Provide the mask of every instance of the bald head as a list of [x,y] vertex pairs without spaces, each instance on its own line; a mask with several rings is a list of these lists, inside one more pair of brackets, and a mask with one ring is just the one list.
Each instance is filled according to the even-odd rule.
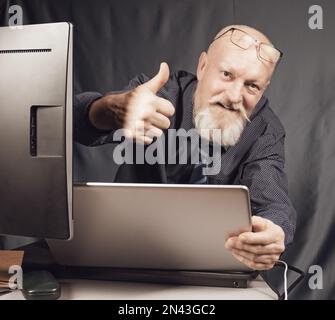
[[[226,32],[233,28],[238,29],[236,30],[241,30],[252,37],[256,42],[257,47],[257,43],[263,43],[271,47],[274,47],[272,43],[268,37],[264,34],[258,30],[249,26],[243,25],[230,25],[221,29],[216,35],[213,40],[208,49],[208,54],[210,58],[213,54],[213,52],[219,52],[223,50],[231,50],[234,46],[236,50],[236,46],[232,44],[230,36],[231,36],[232,32]],[[268,69],[271,70],[271,74],[273,73],[276,67],[277,63],[272,63],[264,59],[260,59],[263,64],[267,66]],[[270,50],[266,50],[265,53],[268,54]],[[258,50],[256,47],[257,54],[259,56]],[[270,54],[273,55],[273,53]]]
[[214,38],[213,41],[220,38],[221,39],[221,41],[226,41],[227,39],[227,37],[223,37],[221,38],[219,37],[228,30],[232,28],[236,28],[244,31],[251,35],[254,38],[260,42],[263,42],[273,46],[273,45],[269,38],[264,34],[258,30],[249,26],[243,25],[231,25],[225,27],[218,32]]

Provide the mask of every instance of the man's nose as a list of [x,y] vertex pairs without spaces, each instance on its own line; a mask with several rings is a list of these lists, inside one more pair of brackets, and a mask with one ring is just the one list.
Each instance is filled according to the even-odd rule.
[[231,84],[226,93],[228,94],[226,95],[228,99],[231,104],[236,104],[242,102],[242,91],[243,87],[240,84],[236,83],[231,83]]

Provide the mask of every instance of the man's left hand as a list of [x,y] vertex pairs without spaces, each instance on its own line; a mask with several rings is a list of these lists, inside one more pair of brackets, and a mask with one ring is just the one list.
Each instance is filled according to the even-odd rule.
[[281,227],[269,220],[258,216],[252,216],[252,232],[244,232],[236,236],[230,237],[225,244],[226,249],[230,250],[235,258],[252,269],[257,270],[267,270],[273,268],[274,264],[279,260],[281,254],[285,249],[284,241],[285,235]]

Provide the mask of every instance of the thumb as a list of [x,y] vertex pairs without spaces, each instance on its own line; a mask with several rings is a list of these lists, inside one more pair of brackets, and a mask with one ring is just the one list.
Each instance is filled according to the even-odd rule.
[[167,81],[168,81],[170,72],[169,71],[169,67],[167,63],[163,62],[160,64],[160,68],[158,73],[150,80],[144,84],[152,93],[156,94],[160,89],[160,88],[164,86]]
[[267,221],[266,219],[259,216],[252,216],[252,228],[253,232],[260,232],[266,230],[267,226]]

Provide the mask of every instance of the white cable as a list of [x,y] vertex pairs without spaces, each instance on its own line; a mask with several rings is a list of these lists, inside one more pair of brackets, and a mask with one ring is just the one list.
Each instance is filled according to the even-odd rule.
[[288,266],[286,262],[281,260],[276,261],[279,263],[281,263],[285,266],[284,277],[284,300],[288,300],[287,285],[287,276]]

